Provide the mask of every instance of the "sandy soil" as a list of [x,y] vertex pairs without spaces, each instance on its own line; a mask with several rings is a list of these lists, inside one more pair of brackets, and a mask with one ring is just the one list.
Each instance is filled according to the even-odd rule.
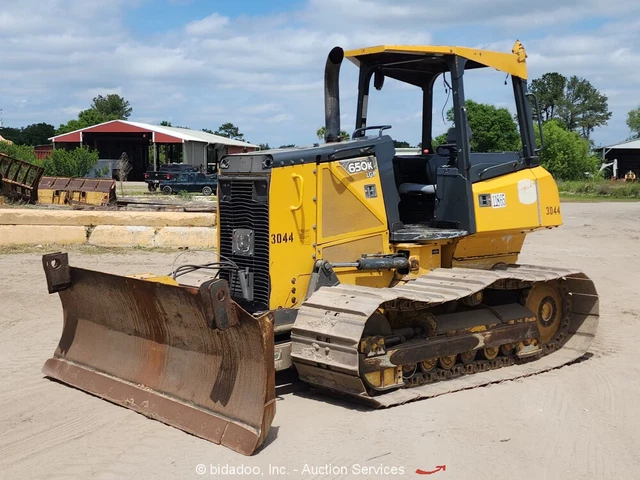
[[[640,410],[636,407],[640,396],[640,368],[635,343],[640,337],[639,307],[636,300],[640,276],[640,203],[565,204],[565,227],[530,235],[520,262],[579,267],[594,279],[601,296],[601,326],[587,359],[551,372],[379,411],[371,411],[315,394],[297,381],[279,376],[277,413],[267,446],[252,457],[245,457],[43,377],[39,369],[55,349],[62,326],[61,310],[57,296],[47,294],[39,254],[4,254],[0,260],[0,478],[240,478],[215,474],[216,467],[259,467],[265,479],[278,468],[292,478],[416,478],[415,469],[432,470],[443,464],[447,469],[427,478],[473,479],[552,478],[640,478]],[[72,254],[73,264],[118,273],[167,272],[176,254],[136,252],[121,256],[110,253],[98,255]],[[352,465],[403,469],[404,475],[358,475]],[[335,471],[336,467],[347,467],[347,475],[323,475],[319,473]],[[205,464],[206,474],[195,473],[198,464]]]

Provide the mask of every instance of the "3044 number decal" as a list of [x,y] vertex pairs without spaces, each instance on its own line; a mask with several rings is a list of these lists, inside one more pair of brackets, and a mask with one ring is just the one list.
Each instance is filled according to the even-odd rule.
[[558,206],[547,206],[546,209],[546,214],[549,215],[558,215],[562,212],[560,212],[560,207]]
[[271,234],[271,243],[274,244],[287,243],[292,242],[294,241],[294,237],[292,232],[288,232],[290,233],[279,234],[281,233],[275,234]]

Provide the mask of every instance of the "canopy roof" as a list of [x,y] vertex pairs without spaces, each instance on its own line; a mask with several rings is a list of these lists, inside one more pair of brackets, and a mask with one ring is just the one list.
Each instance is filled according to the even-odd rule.
[[346,51],[345,56],[358,66],[362,64],[369,67],[381,66],[386,75],[399,80],[418,85],[424,76],[442,73],[449,70],[444,56],[456,55],[469,60],[464,68],[472,68],[491,67],[503,72],[527,80],[526,53],[524,48],[520,42],[516,41],[511,53],[506,53],[455,46],[404,46],[384,45]]
[[253,144],[201,131],[175,127],[169,127],[129,121],[123,120],[114,120],[107,122],[48,138],[55,143],[81,143],[83,133],[146,133],[151,134],[155,143],[182,143],[191,141],[196,142],[233,146],[259,148]]
[[613,145],[605,147],[605,148],[612,149],[640,149],[640,139],[635,139],[637,140],[632,140]]

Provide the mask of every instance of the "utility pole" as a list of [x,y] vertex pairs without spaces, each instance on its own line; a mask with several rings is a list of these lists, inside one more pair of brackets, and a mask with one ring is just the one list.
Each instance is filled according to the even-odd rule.
[[3,118],[1,117],[3,117],[2,113],[3,115],[3,110],[4,109],[0,108],[0,128],[3,128],[4,127],[3,122]]

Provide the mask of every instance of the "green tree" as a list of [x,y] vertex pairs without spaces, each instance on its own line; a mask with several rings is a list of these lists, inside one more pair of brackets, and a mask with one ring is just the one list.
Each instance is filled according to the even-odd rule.
[[93,101],[90,108],[101,114],[102,116],[111,118],[125,120],[129,118],[132,112],[132,108],[129,102],[119,95],[115,94],[109,94],[105,96],[99,95],[93,98]]
[[440,145],[446,143],[447,132],[444,133],[437,136],[432,139],[432,146],[434,150]]
[[61,124],[56,131],[56,135],[67,133],[92,126],[112,120],[119,120],[114,116],[110,116],[106,117],[101,113],[93,109],[88,109],[80,112],[77,119],[71,120],[65,124]]
[[[316,133],[318,138],[321,140],[325,139],[326,132],[326,128],[327,127],[323,126],[318,129]],[[340,133],[340,137],[341,141],[345,141],[350,139],[351,137],[349,133],[347,131],[341,130]]]
[[296,144],[284,144],[286,145],[282,145],[277,148],[279,148],[283,149],[284,148],[293,148],[297,146]]
[[55,136],[55,126],[45,123],[39,123],[37,124],[32,124],[22,129],[22,144],[35,146],[49,143],[49,138]]
[[206,133],[213,134],[215,133],[210,129],[204,128],[203,128],[200,130]]
[[567,82],[567,78],[556,72],[552,72],[543,74],[539,79],[533,79],[529,90],[537,96],[541,112],[542,121],[547,121],[556,117],[559,105],[561,105],[564,99],[564,93]]
[[[576,132],[567,129],[556,119],[543,123],[544,146],[540,153],[541,164],[556,178],[564,180],[577,180],[585,178],[585,173],[593,174],[598,170],[599,158],[591,153],[589,142]],[[537,129],[536,134],[540,143]]]
[[78,114],[78,118],[71,120],[65,124],[61,124],[56,131],[56,135],[67,133],[113,120],[123,120],[130,116],[132,109],[127,101],[118,95],[111,94],[104,97],[100,95],[94,98],[90,108],[82,111]]
[[583,137],[588,139],[594,128],[601,126],[606,125],[612,114],[608,109],[608,100],[607,96],[599,92],[588,80],[575,76],[571,76],[567,81],[564,98],[559,108],[558,115],[569,130],[579,131]]
[[0,134],[5,140],[13,142],[15,144],[22,145],[23,130],[19,128],[7,127],[2,127],[0,130]]
[[87,175],[91,169],[97,164],[99,157],[98,151],[90,149],[86,147],[78,147],[72,150],[56,149],[52,151],[51,155],[42,161],[45,175],[53,176],[76,177],[83,177]]
[[404,141],[400,141],[394,140],[394,147],[397,148],[409,148],[411,147],[409,143],[409,142]]
[[268,143],[264,143],[266,144],[259,144],[259,150],[270,150],[271,148]]
[[[492,105],[480,103],[468,99],[465,103],[467,111],[468,124],[473,134],[470,142],[472,151],[481,152],[492,152],[515,151],[520,150],[520,138],[517,125],[507,108],[499,108]],[[434,139],[434,147],[446,141],[446,133]],[[447,113],[447,118],[450,122],[454,122],[454,112],[452,107]]]
[[640,106],[636,108],[631,110],[627,114],[627,118],[626,122],[628,126],[632,133],[631,139],[635,139],[640,138]]
[[234,125],[234,124],[230,122],[226,122],[221,125],[213,134],[217,135],[237,140],[244,141],[244,134],[240,133],[239,128]]
[[159,125],[161,126],[172,127],[172,125],[170,121],[162,120]]
[[53,136],[55,133],[55,129],[53,126],[46,123],[39,123],[20,128],[5,127],[0,129],[0,136],[18,145],[29,145],[33,146],[42,144],[49,143],[48,138]]
[[532,80],[530,89],[538,98],[541,110],[542,120],[546,121],[557,118],[562,121],[568,129],[579,132],[583,137],[588,138],[595,128],[606,125],[612,114],[608,109],[608,98],[592,85],[588,80],[575,76],[567,78],[556,72],[550,72],[537,79]]

